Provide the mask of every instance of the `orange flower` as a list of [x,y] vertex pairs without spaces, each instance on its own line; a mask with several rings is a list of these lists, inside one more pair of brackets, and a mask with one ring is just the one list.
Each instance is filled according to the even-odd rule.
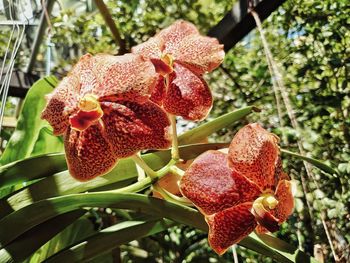
[[232,245],[238,242],[258,227],[258,232],[277,231],[280,224],[284,222],[292,212],[294,205],[291,183],[288,176],[282,172],[278,146],[278,138],[265,130],[257,124],[249,124],[240,130],[235,136],[230,145],[228,155],[218,151],[208,151],[198,157],[187,170],[180,183],[180,187],[182,194],[193,202],[204,215],[209,226],[209,244],[218,254],[222,254]]
[[68,75],[63,79],[55,90],[47,97],[48,101],[46,107],[42,113],[42,118],[47,120],[53,127],[55,135],[64,135],[64,142],[68,167],[72,176],[81,181],[85,181],[108,172],[116,165],[118,159],[130,156],[143,149],[155,149],[166,148],[170,146],[168,131],[170,123],[166,114],[158,105],[148,100],[154,87],[157,75],[151,62],[145,60],[140,56],[132,54],[121,56],[114,56],[103,54],[93,56],[88,54],[83,56]]
[[[152,94],[151,99],[158,104],[163,106],[166,111],[174,115],[178,115],[190,120],[201,120],[206,117],[212,106],[212,98],[211,93],[207,84],[202,77],[203,73],[210,72],[220,65],[224,57],[223,45],[220,45],[217,39],[204,36],[201,36],[195,26],[188,22],[180,20],[168,27],[160,31],[156,36],[151,38],[144,43],[132,48],[133,53],[139,54],[151,60],[159,74],[157,84]],[[164,82],[167,78],[168,85]]]

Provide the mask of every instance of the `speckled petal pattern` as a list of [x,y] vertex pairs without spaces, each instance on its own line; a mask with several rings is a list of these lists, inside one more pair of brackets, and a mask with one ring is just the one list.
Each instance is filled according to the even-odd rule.
[[109,172],[116,164],[117,160],[114,154],[111,146],[108,142],[103,129],[102,125],[99,123],[92,126],[81,132],[69,128],[64,137],[64,143],[66,154],[66,158],[70,174],[79,181],[85,181],[90,180],[102,174]]
[[77,109],[77,102],[79,98],[79,91],[80,85],[79,78],[74,75],[69,75],[64,78],[54,90],[52,93],[46,96],[47,100],[47,104],[41,115],[41,119],[46,119],[54,129],[53,131],[54,135],[61,135],[66,131],[69,124],[69,115]]
[[153,90],[150,98],[151,100],[152,101],[161,106],[163,105],[163,100],[165,96],[166,92],[165,80],[163,76],[159,75],[158,79],[155,86]]
[[142,102],[148,100],[158,77],[157,73],[156,73],[152,63],[138,55],[130,54],[126,54],[122,56],[115,56],[104,54],[99,54],[94,57],[94,69],[93,69],[98,81],[98,85],[95,86],[93,90],[89,92],[95,95],[99,98],[99,101],[107,101],[128,100]]
[[162,50],[161,49],[163,45],[163,41],[156,37],[151,37],[151,38],[147,40],[147,41],[136,46],[132,47],[131,51],[132,53],[141,55],[145,58],[150,59],[160,59],[162,54]]
[[208,238],[210,246],[214,249],[215,252],[221,255],[226,252],[229,247],[237,243],[254,230],[257,225],[254,217],[250,211],[253,203],[247,202],[224,210],[213,215],[206,217],[206,220],[209,226],[209,233]]
[[196,27],[191,23],[183,20],[179,20],[174,23],[168,27],[160,31],[155,37],[159,39],[163,44],[164,42],[164,47],[162,48],[162,52],[172,54],[178,47],[185,37],[192,35],[196,35],[200,34]]
[[221,64],[224,59],[225,53],[223,49],[223,45],[219,44],[218,40],[214,38],[204,36],[196,35],[192,35],[185,38],[174,52],[175,61],[184,65],[192,71],[198,74],[201,74],[213,71],[216,68]]
[[262,190],[269,189],[274,189],[275,181],[274,179],[275,175],[275,168],[278,162],[279,158],[278,138],[264,129],[257,123],[248,124],[237,132],[232,141],[229,148],[229,163],[230,167],[251,180],[261,187]]
[[261,193],[258,187],[236,172],[232,171],[227,165],[227,159],[226,154],[218,151],[211,150],[204,153],[197,157],[191,165],[186,171],[180,182],[180,187],[182,194],[192,201],[201,211],[203,213],[207,215],[213,214],[240,203],[249,201],[251,202],[255,200]]
[[166,111],[172,114],[180,116],[188,120],[192,120],[196,121],[203,120],[208,115],[213,103],[211,92],[207,84],[202,77],[195,74],[186,68],[174,62],[174,72],[170,76],[170,85],[163,102],[163,106]]
[[169,131],[170,122],[165,112],[157,105],[151,101],[141,104],[134,102],[122,101],[117,103],[111,102],[104,102],[100,104],[104,113],[102,120],[105,126],[105,131],[109,141],[113,148],[113,152],[118,158],[130,156],[143,149],[164,149],[170,147],[171,143]]

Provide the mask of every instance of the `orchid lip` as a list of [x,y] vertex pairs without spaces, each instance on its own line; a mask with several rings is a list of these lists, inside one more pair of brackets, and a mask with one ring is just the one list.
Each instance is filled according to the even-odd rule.
[[157,73],[161,74],[162,76],[166,76],[170,74],[174,71],[173,65],[174,59],[172,55],[168,53],[165,53],[161,55],[160,59],[151,59],[151,60],[155,67]]
[[103,115],[103,110],[102,112],[101,106],[96,96],[92,94],[87,94],[82,98],[81,98],[78,104],[79,111],[70,117],[69,121],[72,128],[73,129],[80,131],[84,131],[85,130],[92,125],[96,123],[101,119]]

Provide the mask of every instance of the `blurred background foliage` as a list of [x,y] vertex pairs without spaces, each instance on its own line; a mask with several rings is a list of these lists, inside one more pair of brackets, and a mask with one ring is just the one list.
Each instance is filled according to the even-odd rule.
[[[283,128],[279,123],[271,81],[259,33],[255,30],[228,52],[222,67],[206,77],[210,84],[215,100],[214,106],[208,119],[219,116],[234,109],[253,104],[262,109],[257,118],[248,117],[240,126],[253,120],[257,121],[280,136],[282,147],[294,151],[298,151],[296,143],[298,139],[303,138],[303,146],[310,156],[325,160],[338,168],[340,175],[337,179],[314,169],[319,188],[311,180],[307,179],[307,193],[298,185],[295,212],[277,234],[278,237],[313,255],[315,247],[319,247],[325,255],[325,263],[334,261],[319,213],[323,212],[336,251],[342,262],[349,262],[350,224],[350,125],[350,87],[349,83],[350,61],[350,8],[348,0],[288,0],[263,23],[265,33],[275,59],[282,70],[284,81],[296,115],[302,129],[299,133],[293,129],[284,108],[283,111]],[[179,0],[175,1],[155,0],[117,0],[119,1],[105,1],[129,50],[134,45],[142,42],[177,19],[184,19],[193,22],[204,34],[222,18],[231,8],[235,1],[229,0]],[[94,54],[101,52],[118,54],[118,47],[102,17],[98,12],[93,1],[66,1],[62,1],[51,17],[54,29],[52,41],[55,45],[53,55],[54,73],[60,78],[66,74],[81,55],[87,52]],[[219,257],[209,249],[205,235],[185,226],[171,228],[157,235],[132,242],[121,247],[116,253],[122,255],[121,262],[151,262],[232,262],[232,253],[226,253],[223,257]],[[117,218],[115,212],[95,211],[90,218],[84,218],[73,224],[78,224],[78,228],[85,224],[88,232],[97,227],[107,227],[111,216]],[[292,178],[300,180],[302,174],[307,178],[302,162],[289,156],[283,156],[283,163]],[[237,247],[237,252],[240,262],[269,262],[269,260],[241,247]],[[239,126],[232,126],[217,133],[209,140],[229,142]],[[60,234],[61,242],[72,242],[79,237],[67,237],[76,233],[73,225]],[[46,47],[43,43],[36,70],[42,72],[45,64],[44,55]],[[54,249],[47,244],[30,261],[35,263],[40,255]],[[93,261],[95,262],[110,262],[117,259],[111,253]],[[18,66],[25,65],[27,57],[24,50],[17,62]],[[9,99],[8,112],[13,111],[17,102]],[[0,38],[1,48],[6,41],[4,33]],[[181,122],[184,129],[194,125]]]

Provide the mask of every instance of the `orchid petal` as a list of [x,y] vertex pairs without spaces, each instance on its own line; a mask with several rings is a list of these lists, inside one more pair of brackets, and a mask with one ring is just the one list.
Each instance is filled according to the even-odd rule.
[[160,32],[154,37],[158,39],[163,43],[164,43],[164,48],[162,51],[165,53],[169,53],[171,54],[173,50],[177,48],[177,47],[182,41],[185,37],[192,35],[199,35],[199,32],[196,27],[192,23],[182,20],[178,20],[168,27],[160,31]]
[[69,115],[74,112],[77,108],[77,102],[79,98],[79,89],[80,85],[79,78],[74,75],[69,75],[64,78],[54,90],[51,94],[47,95],[47,104],[41,115],[41,118],[47,120],[53,128],[54,135],[60,135],[64,133],[69,125]]
[[85,54],[80,58],[78,62],[73,68],[70,74],[78,77],[80,82],[80,93],[82,96],[88,93],[92,93],[94,89],[98,86],[97,79],[96,75],[93,69],[94,69],[94,64],[95,57],[90,54]]
[[111,146],[106,138],[102,125],[100,123],[91,126],[85,130],[80,132],[69,128],[64,138],[64,142],[68,167],[70,174],[79,181],[85,181],[90,180],[97,176],[102,175],[110,171],[116,164],[116,159]]
[[151,95],[150,99],[157,104],[161,106],[163,105],[163,100],[166,94],[166,91],[165,80],[163,76],[159,75],[158,79],[154,88]]
[[169,120],[165,112],[153,102],[148,102],[141,104],[134,102],[122,101],[118,103],[110,102],[102,102],[101,105],[104,114],[102,118],[105,128],[106,135],[113,148],[114,153],[118,158],[130,156],[141,150],[148,149],[164,149],[170,146],[169,128],[170,124]]
[[180,189],[183,195],[192,201],[204,214],[209,215],[223,210],[243,202],[252,201],[260,195],[260,189],[244,177],[233,171],[227,166],[227,158],[226,154],[216,151],[207,151],[195,159],[195,160],[186,171],[180,182]]
[[132,53],[141,55],[145,58],[152,59],[158,59],[160,60],[162,53],[161,46],[162,48],[162,41],[159,39],[155,37],[151,37],[150,39],[145,42],[133,47],[132,47],[131,51]]
[[94,73],[97,79],[97,83],[92,91],[88,91],[100,98],[99,101],[109,101],[128,100],[142,102],[148,100],[158,77],[153,65],[149,60],[145,60],[140,55],[128,54],[121,56],[115,56],[104,54],[99,54],[94,57]]
[[229,149],[229,163],[230,167],[254,182],[261,187],[262,190],[274,188],[275,168],[279,159],[278,138],[264,129],[257,123],[247,125],[238,131],[231,143]]
[[168,74],[172,72],[172,66],[167,64],[161,59],[162,57],[162,52],[161,48],[163,44],[162,40],[155,37],[152,37],[147,41],[136,46],[131,49],[132,53],[141,55],[142,57],[146,59],[150,59],[150,60],[153,64],[157,73],[164,75]]
[[213,250],[220,255],[224,254],[229,247],[237,243],[253,231],[257,224],[254,217],[250,211],[253,203],[247,202],[224,210],[213,215],[206,217],[206,220],[209,226],[209,233],[208,237],[209,243]]
[[221,64],[224,58],[225,54],[223,49],[223,45],[219,44],[218,39],[205,36],[197,35],[190,35],[181,41],[178,47],[173,48],[173,55],[175,59],[175,62],[180,63],[185,66],[192,71],[198,74],[201,74],[213,71],[216,68]]
[[278,218],[280,223],[286,221],[289,216],[293,213],[294,203],[293,191],[292,190],[293,186],[291,181],[287,180],[282,180],[278,183],[275,195],[279,203],[273,211],[274,214],[276,218]]
[[166,96],[163,102],[163,106],[166,111],[172,114],[181,116],[186,119],[198,121],[204,119],[208,114],[212,106],[212,97],[211,92],[207,84],[203,78],[195,74],[186,68],[176,63],[174,65],[174,73],[170,75],[170,84],[168,88]]

